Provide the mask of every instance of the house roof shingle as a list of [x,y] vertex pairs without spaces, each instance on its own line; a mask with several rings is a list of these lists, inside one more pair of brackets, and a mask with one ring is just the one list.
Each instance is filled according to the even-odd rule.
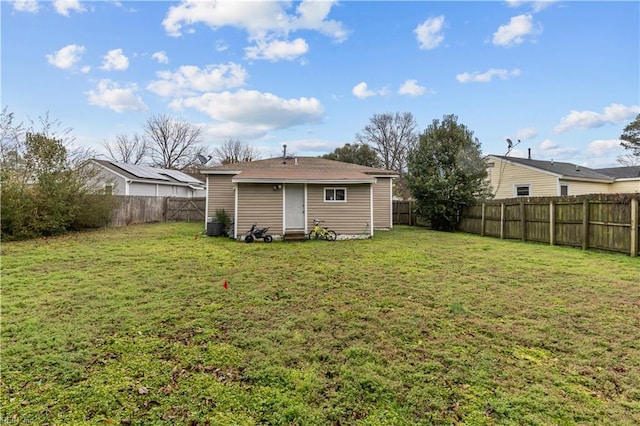
[[620,167],[604,168],[596,169],[596,171],[616,179],[633,178],[640,178],[640,166],[630,166],[628,167]]
[[536,160],[523,158],[494,155],[492,156],[504,160],[560,175],[567,178],[571,178],[597,180],[611,182],[614,177],[606,174],[598,170],[566,162]]
[[349,182],[374,182],[376,176],[386,176],[393,177],[399,175],[395,172],[383,169],[324,159],[317,157],[279,157],[267,159],[231,164],[227,164],[202,170],[202,174],[231,174],[236,175],[233,180],[237,182],[262,181],[273,181],[277,180],[288,181],[316,181]]

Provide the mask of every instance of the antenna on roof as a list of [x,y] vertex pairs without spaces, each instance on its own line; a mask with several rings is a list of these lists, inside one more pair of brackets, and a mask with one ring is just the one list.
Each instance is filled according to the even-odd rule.
[[211,160],[212,156],[210,155],[209,154],[208,158],[200,154],[197,155],[199,156],[197,156],[202,165],[205,165],[207,162]]
[[520,144],[521,142],[520,138],[519,140],[518,138],[517,143],[514,144],[512,140],[510,138],[506,138],[507,146],[508,146],[507,153],[504,155],[508,155],[514,147]]

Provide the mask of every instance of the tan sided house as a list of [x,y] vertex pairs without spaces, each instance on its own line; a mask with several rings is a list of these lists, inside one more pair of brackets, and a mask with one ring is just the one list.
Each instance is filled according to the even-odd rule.
[[540,197],[589,194],[594,193],[640,193],[640,166],[597,169],[593,169],[571,163],[492,155],[488,155],[487,160],[487,167],[488,177],[495,198],[500,199],[520,197]]
[[223,209],[234,221],[233,237],[240,240],[255,222],[260,227],[270,227],[269,233],[278,239],[308,233],[313,227],[313,220],[317,218],[324,221],[323,225],[336,231],[339,239],[372,237],[375,229],[392,229],[392,180],[398,174],[387,170],[340,162],[314,157],[280,157],[254,161],[223,165],[200,170],[206,177],[206,221],[211,221],[218,210]]

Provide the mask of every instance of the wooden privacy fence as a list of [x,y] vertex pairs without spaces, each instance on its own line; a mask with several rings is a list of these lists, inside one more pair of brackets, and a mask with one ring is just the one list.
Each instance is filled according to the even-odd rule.
[[392,220],[394,225],[416,225],[417,218],[414,209],[414,201],[398,200],[394,200],[392,210]]
[[117,196],[117,206],[112,213],[112,217],[106,226],[113,227],[142,223],[155,222],[182,221],[202,221],[204,224],[205,208],[205,198],[162,197],[140,196]]
[[459,230],[466,232],[505,239],[517,239],[540,242],[556,245],[580,247],[584,250],[595,249],[626,253],[635,258],[639,251],[640,216],[639,205],[640,194],[590,194],[571,197],[538,197],[497,200],[492,200],[465,207],[462,212]]

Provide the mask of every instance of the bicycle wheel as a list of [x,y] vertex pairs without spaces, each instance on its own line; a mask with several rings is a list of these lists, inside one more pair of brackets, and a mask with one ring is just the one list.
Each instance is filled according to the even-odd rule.
[[331,241],[335,241],[337,238],[337,234],[335,231],[331,230],[327,230],[327,232],[325,236],[326,240]]
[[318,235],[316,231],[311,231],[308,235],[308,239],[310,240],[314,239],[318,239]]

